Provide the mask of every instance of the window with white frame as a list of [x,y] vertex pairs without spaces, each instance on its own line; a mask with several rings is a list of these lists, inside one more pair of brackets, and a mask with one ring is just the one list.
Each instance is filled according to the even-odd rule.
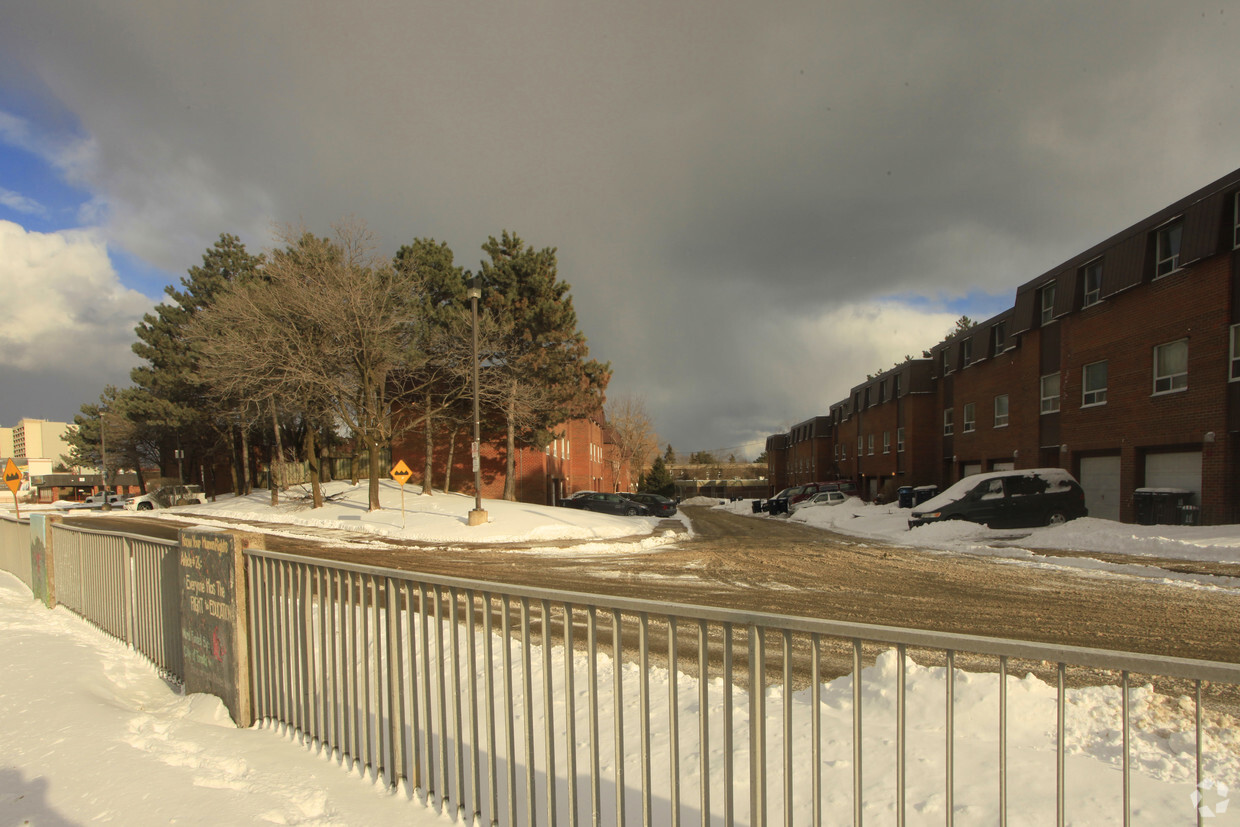
[[1050,282],[1042,287],[1039,291],[1040,324],[1045,325],[1051,322],[1054,317],[1054,313],[1056,286],[1054,282]]
[[1156,236],[1156,260],[1155,279],[1173,272],[1179,268],[1180,252],[1182,237],[1182,224],[1178,221],[1158,230]]
[[902,427],[898,427],[896,433],[896,440],[897,452],[903,452],[905,448],[905,429]]
[[1099,302],[1101,298],[1102,274],[1102,261],[1095,261],[1085,266],[1082,270],[1082,282],[1083,288],[1082,307],[1088,307]]
[[994,399],[994,428],[1007,427],[1009,420],[1009,398],[1007,394],[997,395]]
[[972,362],[972,339],[964,339],[961,343],[961,367],[966,367]]
[[948,408],[944,410],[943,427],[943,432],[944,436],[951,436],[954,431],[954,408]]
[[1168,393],[1187,389],[1187,371],[1188,339],[1183,339],[1155,347],[1153,372],[1154,376],[1154,394]]
[[1054,413],[1060,411],[1060,373],[1055,373],[1040,377],[1040,410],[1042,414]]
[[1105,404],[1107,397],[1107,360],[1097,362],[1085,365],[1082,370],[1082,384],[1083,388],[1082,407]]
[[941,361],[942,375],[946,376],[951,373],[950,354],[950,349],[945,347],[941,352]]
[[1004,322],[997,322],[991,328],[991,338],[992,356],[998,354],[1004,350],[1006,345],[1006,326]]
[[1240,324],[1231,325],[1230,334],[1230,368],[1229,375],[1230,381],[1240,381]]
[[875,451],[875,445],[874,434],[872,433],[868,435],[868,455],[874,455]]
[[975,413],[975,403],[967,403],[963,406],[962,417],[963,432],[968,433],[975,431],[976,418]]
[[884,431],[883,436],[883,454],[889,454],[891,445],[891,436],[889,431]]
[[859,435],[857,439],[857,455],[860,456],[864,453],[864,436]]

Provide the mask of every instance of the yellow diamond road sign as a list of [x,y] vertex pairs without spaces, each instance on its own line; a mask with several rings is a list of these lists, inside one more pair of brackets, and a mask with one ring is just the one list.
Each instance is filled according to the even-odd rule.
[[399,460],[393,467],[390,472],[391,477],[403,486],[410,478],[412,473],[403,460]]
[[5,483],[15,496],[20,488],[22,477],[20,471],[10,457],[5,467],[4,476]]

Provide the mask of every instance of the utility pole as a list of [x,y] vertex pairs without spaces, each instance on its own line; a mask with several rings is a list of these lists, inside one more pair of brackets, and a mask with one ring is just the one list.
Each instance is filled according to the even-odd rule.
[[478,302],[481,296],[480,276],[475,276],[471,279],[467,294],[471,304],[472,326],[473,417],[473,439],[471,449],[475,488],[475,508],[468,513],[468,526],[482,525],[488,522],[488,516],[481,503],[479,376],[478,343]]

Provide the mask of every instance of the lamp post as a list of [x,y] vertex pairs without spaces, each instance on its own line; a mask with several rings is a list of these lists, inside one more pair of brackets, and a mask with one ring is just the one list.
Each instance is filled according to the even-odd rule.
[[475,489],[475,508],[468,513],[468,526],[482,525],[488,522],[488,516],[481,503],[480,440],[479,384],[478,339],[478,302],[481,296],[480,277],[475,275],[470,281],[466,296],[470,299],[472,320],[472,360],[473,382],[473,438],[471,450]]

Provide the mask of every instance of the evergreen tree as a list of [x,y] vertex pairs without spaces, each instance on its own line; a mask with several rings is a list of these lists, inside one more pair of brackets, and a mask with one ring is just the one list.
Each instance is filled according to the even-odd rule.
[[140,391],[129,401],[130,409],[141,414],[143,423],[162,430],[162,441],[167,446],[181,445],[187,449],[187,458],[195,465],[227,429],[206,401],[206,388],[198,372],[199,351],[185,336],[186,327],[192,318],[211,305],[216,296],[235,280],[252,277],[262,270],[263,257],[250,255],[237,237],[224,233],[203,255],[201,265],[190,268],[181,281],[182,290],[170,285],[164,289],[172,301],[158,305],[136,328],[138,340],[132,350],[147,363],[132,370],[131,378]]
[[[579,329],[567,282],[558,280],[555,249],[535,250],[515,235],[505,230],[498,241],[492,236],[482,248],[489,257],[481,262],[484,307],[499,320],[511,325],[510,332],[488,356],[492,371],[501,376],[506,391],[502,409],[507,435],[507,459],[504,499],[515,500],[515,457],[517,440],[541,447],[549,443],[557,427],[570,419],[595,414],[602,408],[611,366],[588,358],[587,339]],[[530,403],[531,390],[537,397]]]
[[643,475],[639,485],[639,491],[657,494],[667,497],[674,497],[675,491],[675,486],[673,478],[665,462],[663,457],[656,457],[649,471]]
[[676,463],[676,456],[672,446],[669,443],[664,454],[665,463],[670,465]]
[[416,413],[410,426],[423,428],[425,456],[422,491],[424,495],[432,495],[434,434],[445,425],[450,432],[472,421],[471,386],[460,381],[461,361],[472,351],[463,311],[467,307],[465,271],[455,264],[453,252],[447,244],[427,238],[419,238],[399,249],[393,260],[393,268],[402,276],[420,281],[422,292],[418,297],[418,313],[422,320],[420,345],[426,357],[411,380],[418,389]]

